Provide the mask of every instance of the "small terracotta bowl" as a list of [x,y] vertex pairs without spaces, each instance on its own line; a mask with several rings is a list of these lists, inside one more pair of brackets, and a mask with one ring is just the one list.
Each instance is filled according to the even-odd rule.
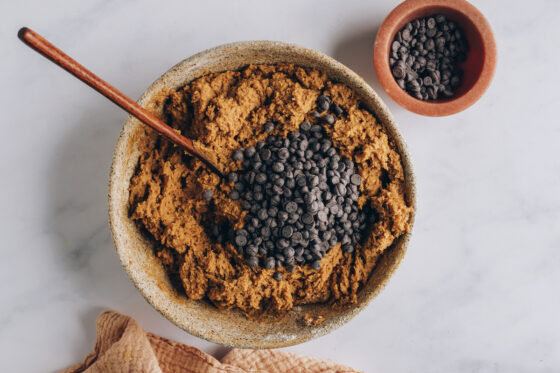
[[[429,116],[444,116],[457,113],[473,105],[482,95],[488,87],[494,74],[496,63],[496,44],[490,25],[483,15],[471,4],[464,0],[406,0],[395,8],[386,18],[382,24],[377,34],[374,47],[374,64],[376,72],[382,86],[389,96],[406,109],[419,114]],[[409,22],[417,18],[434,14],[442,14],[457,23],[464,33],[470,48],[465,61],[459,65],[464,72],[462,84],[455,91],[455,95],[451,98],[432,101],[423,101],[416,99],[400,88],[392,75],[389,63],[390,48],[396,34]]]
[[[348,321],[366,306],[382,289],[403,258],[410,233],[403,235],[383,254],[368,281],[358,295],[358,303],[337,309],[327,304],[315,304],[295,307],[283,317],[266,317],[262,320],[249,319],[239,312],[220,310],[208,302],[187,299],[183,292],[175,289],[170,282],[167,274],[153,253],[154,242],[141,232],[129,215],[129,184],[140,158],[139,140],[145,135],[145,126],[130,115],[125,122],[114,152],[109,185],[109,218],[115,247],[123,267],[134,284],[150,304],[174,324],[194,335],[216,343],[243,348],[274,348],[297,344],[328,333]],[[331,79],[345,84],[354,90],[366,108],[372,112],[383,125],[401,155],[405,176],[405,191],[408,204],[415,210],[415,190],[412,165],[403,140],[392,116],[377,94],[356,74],[342,64],[323,54],[306,48],[278,42],[262,41],[228,44],[204,51],[181,62],[169,70],[146,90],[138,103],[156,113],[162,113],[162,103],[170,90],[179,88],[208,73],[239,69],[250,64],[262,64],[289,63],[321,70]],[[325,321],[318,326],[305,326],[302,320],[305,314],[325,316]]]

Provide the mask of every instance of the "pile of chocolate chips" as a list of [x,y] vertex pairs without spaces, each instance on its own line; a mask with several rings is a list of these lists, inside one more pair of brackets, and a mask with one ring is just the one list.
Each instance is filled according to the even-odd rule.
[[[344,252],[351,253],[364,236],[364,231],[370,222],[363,211],[359,210],[356,201],[360,194],[359,189],[362,179],[351,160],[339,156],[321,125],[305,121],[300,126],[300,130],[288,134],[286,138],[273,135],[251,147],[236,150],[233,154],[233,160],[242,160],[242,170],[228,174],[228,179],[235,184],[230,196],[233,200],[241,199],[242,208],[248,211],[243,229],[236,230],[231,238],[237,249],[246,259],[249,266],[253,268],[260,266],[269,269],[285,267],[292,272],[296,265],[310,264],[316,270],[320,269],[322,257],[340,241]],[[325,96],[320,96],[317,110],[313,116],[320,117],[323,123],[335,122],[331,114],[320,115],[329,109],[331,101]],[[341,113],[340,107],[332,105],[332,113]],[[279,281],[282,277],[282,272],[276,271],[273,276]],[[268,123],[264,125],[267,132],[273,126]]]
[[463,72],[458,66],[459,63],[465,61],[469,46],[462,32],[454,22],[447,19],[444,15],[439,14],[432,16],[417,19],[406,24],[396,35],[392,43],[389,61],[393,75],[400,87],[414,97],[421,100],[433,100],[443,97],[452,97],[455,89],[461,84]]

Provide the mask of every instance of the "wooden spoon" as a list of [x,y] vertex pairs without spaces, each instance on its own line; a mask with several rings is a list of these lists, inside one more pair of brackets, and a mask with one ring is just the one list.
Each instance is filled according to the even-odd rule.
[[199,159],[208,166],[209,169],[221,177],[224,177],[220,170],[209,160],[194,149],[192,141],[178,133],[173,129],[118,90],[97,76],[53,45],[37,33],[26,27],[22,27],[18,33],[18,38],[27,45],[47,58],[94,89],[132,115],[177,145],[182,147],[188,152]]

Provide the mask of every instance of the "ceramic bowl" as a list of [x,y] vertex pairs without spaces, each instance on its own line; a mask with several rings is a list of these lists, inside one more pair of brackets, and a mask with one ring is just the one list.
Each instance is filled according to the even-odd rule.
[[[413,112],[428,116],[444,116],[454,114],[471,106],[481,97],[488,87],[494,74],[496,63],[496,44],[490,25],[483,15],[471,4],[464,0],[406,0],[395,8],[386,18],[382,24],[377,34],[374,47],[374,65],[380,83],[389,96],[403,107]],[[451,98],[432,101],[423,101],[416,99],[400,88],[392,75],[389,63],[390,48],[396,34],[409,22],[417,18],[441,13],[458,24],[463,31],[470,47],[466,60],[459,65],[464,71],[463,82],[455,91],[455,95]]]
[[[381,290],[404,256],[409,234],[401,236],[393,246],[384,253],[366,285],[360,292],[357,304],[334,310],[331,306],[323,304],[297,306],[281,319],[270,316],[258,321],[249,319],[239,312],[220,310],[206,301],[189,300],[181,292],[174,289],[162,267],[152,252],[154,242],[141,232],[129,216],[129,184],[139,160],[138,140],[144,135],[144,125],[131,116],[124,123],[114,152],[109,187],[109,217],[115,247],[123,267],[136,287],[153,307],[177,326],[194,335],[216,343],[241,348],[273,348],[297,344],[328,333],[348,321],[366,306]],[[186,59],[170,69],[147,89],[139,100],[139,104],[153,111],[161,113],[161,99],[169,89],[178,88],[207,73],[239,69],[249,64],[278,63],[290,63],[323,71],[332,79],[346,84],[356,92],[364,104],[384,125],[401,155],[406,179],[406,197],[411,206],[415,207],[415,191],[412,165],[403,140],[391,114],[375,92],[356,74],[340,63],[321,53],[298,46],[278,42],[256,41],[229,44],[210,49]],[[306,313],[327,317],[321,325],[310,327],[303,325],[302,318]]]

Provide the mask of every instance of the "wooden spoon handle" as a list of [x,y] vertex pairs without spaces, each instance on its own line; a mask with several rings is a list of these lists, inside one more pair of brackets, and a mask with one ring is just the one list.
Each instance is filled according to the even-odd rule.
[[53,45],[37,33],[27,27],[23,27],[18,31],[18,36],[21,41],[88,85],[132,115],[177,145],[186,149],[189,153],[198,158],[203,162],[214,172],[222,177],[223,175],[215,165],[194,149],[192,141],[176,132],[175,130],[144,109],[131,99],[115,88],[97,76]]

